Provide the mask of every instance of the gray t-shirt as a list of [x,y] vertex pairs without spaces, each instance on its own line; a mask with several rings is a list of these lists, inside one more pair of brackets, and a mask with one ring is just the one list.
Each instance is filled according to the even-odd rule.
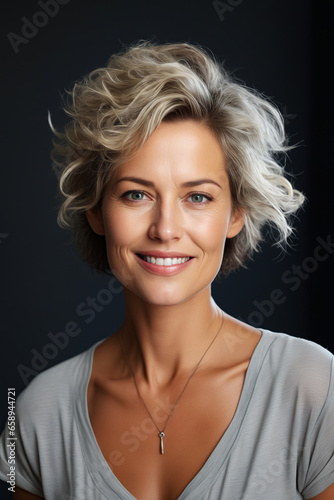
[[[315,343],[263,329],[263,335],[254,352],[247,371],[243,389],[236,412],[228,428],[202,468],[184,490],[177,500],[283,500],[308,499],[320,493],[334,482],[334,355]],[[86,392],[91,370],[95,344],[88,350],[43,372],[34,379],[17,399],[16,485],[48,500],[100,500],[111,499],[134,500],[133,496],[119,482],[101,453],[94,436],[87,412]],[[7,425],[0,440],[0,478],[6,481],[9,468],[7,461]]]

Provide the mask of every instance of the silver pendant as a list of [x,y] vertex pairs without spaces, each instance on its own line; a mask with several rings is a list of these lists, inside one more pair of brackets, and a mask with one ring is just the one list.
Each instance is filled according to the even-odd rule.
[[160,440],[161,454],[164,454],[164,446],[163,439],[165,436],[165,434],[162,430],[159,434]]

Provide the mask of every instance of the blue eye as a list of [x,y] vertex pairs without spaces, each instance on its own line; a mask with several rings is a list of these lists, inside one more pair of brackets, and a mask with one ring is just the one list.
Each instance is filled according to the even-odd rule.
[[213,199],[208,196],[200,193],[194,193],[190,195],[188,199],[192,202],[196,204],[202,204],[212,200]]
[[128,191],[124,193],[123,193],[122,197],[129,199],[133,201],[141,201],[144,199],[145,195],[142,191],[138,191],[132,190],[133,191]]
[[196,203],[200,203],[203,202],[204,196],[200,194],[193,194],[192,196],[191,194],[192,201]]

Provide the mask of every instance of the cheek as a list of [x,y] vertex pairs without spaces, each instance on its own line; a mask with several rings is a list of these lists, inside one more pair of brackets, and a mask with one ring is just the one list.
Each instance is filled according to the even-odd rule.
[[105,222],[105,229],[107,245],[111,246],[120,247],[126,245],[128,245],[135,240],[137,234],[140,230],[140,221],[130,211],[126,212],[123,210],[114,209],[109,211],[104,218]]
[[224,247],[228,226],[228,220],[218,212],[204,217],[198,217],[197,220],[192,222],[192,232],[193,238],[202,249],[206,252],[215,253],[213,252],[221,253]]
[[144,217],[136,217],[134,212],[130,210],[125,211],[115,209],[109,211],[104,218],[105,224],[106,249],[109,265],[115,275],[124,286],[128,286],[132,279],[132,275],[128,275],[128,270],[132,263],[132,250],[134,245],[138,243],[143,236],[145,230]]

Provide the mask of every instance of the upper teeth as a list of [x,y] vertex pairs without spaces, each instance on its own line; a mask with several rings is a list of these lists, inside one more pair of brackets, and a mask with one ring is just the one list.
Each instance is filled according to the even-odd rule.
[[156,258],[152,256],[150,256],[142,255],[143,259],[147,262],[155,264],[161,266],[169,266],[184,263],[190,259],[190,257],[178,258]]

